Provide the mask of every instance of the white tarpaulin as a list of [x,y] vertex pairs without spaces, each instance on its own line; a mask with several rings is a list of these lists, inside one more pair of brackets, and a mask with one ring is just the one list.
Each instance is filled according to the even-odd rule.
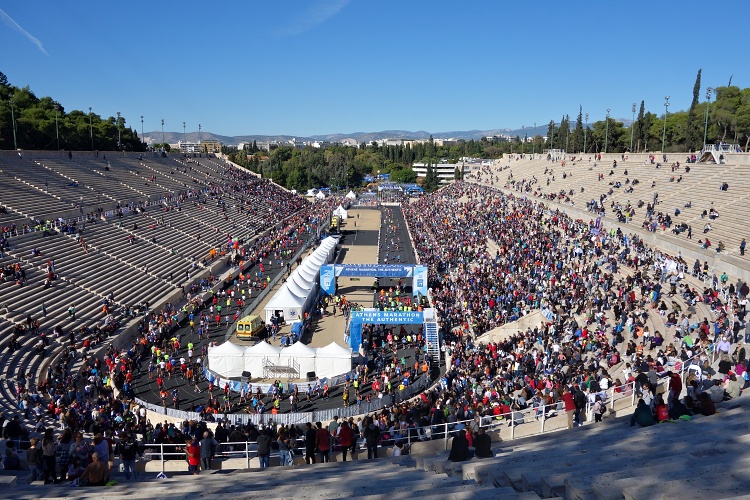
[[280,359],[281,348],[272,345],[264,341],[246,349],[244,361],[244,370],[250,372],[253,378],[257,378],[262,377],[264,370],[264,361],[274,365],[279,365]]
[[244,356],[247,348],[230,342],[225,342],[218,346],[211,348],[208,353],[208,361],[210,369],[226,377],[239,377],[245,369],[245,361]]
[[290,360],[296,361],[299,365],[299,377],[304,378],[308,372],[312,372],[316,371],[316,350],[298,341],[291,346],[283,349],[280,354],[280,360],[279,364],[284,365],[288,365]]
[[344,347],[334,342],[324,347],[316,349],[316,375],[319,377],[330,377],[350,371],[352,362],[352,349],[349,347]]

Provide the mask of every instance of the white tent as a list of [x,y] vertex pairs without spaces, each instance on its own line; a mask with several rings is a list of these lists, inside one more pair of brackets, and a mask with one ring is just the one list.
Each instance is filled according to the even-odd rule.
[[316,375],[319,377],[330,377],[351,371],[352,359],[352,349],[349,347],[344,347],[334,342],[324,347],[316,349]]
[[347,193],[346,198],[352,200],[353,200],[357,198],[356,194],[352,191],[351,190]]
[[287,280],[287,282],[293,281],[298,287],[304,290],[308,291],[313,289],[316,281],[306,279],[303,275],[295,271]]
[[341,217],[341,219],[345,220],[349,217],[348,216],[346,209],[344,209],[342,205],[340,205],[333,211],[333,215],[337,215],[337,216]]
[[264,361],[277,366],[280,362],[280,356],[281,348],[272,345],[264,341],[246,349],[244,361],[244,370],[250,372],[253,377],[261,377],[263,373]]
[[245,363],[244,356],[248,348],[233,343],[228,341],[209,350],[208,357],[209,368],[213,371],[220,374],[225,377],[239,377],[245,369]]
[[305,289],[301,287],[295,280],[291,279],[287,279],[285,283],[289,290],[296,296],[305,299],[305,303],[307,302],[307,298],[309,297],[311,289]]
[[308,190],[305,196],[308,197],[315,197],[318,192],[318,190],[313,188]]
[[315,269],[311,263],[307,262],[303,262],[295,271],[299,276],[307,282],[315,283],[317,280],[317,276],[319,269]]
[[265,306],[265,321],[267,324],[272,322],[272,317],[276,311],[281,311],[285,321],[292,321],[301,318],[303,314],[306,301],[306,297],[299,297],[289,290],[288,286],[284,284]]
[[325,198],[327,196],[321,191],[319,191],[315,196],[315,198],[320,200]]
[[299,363],[299,376],[303,377],[309,372],[314,372],[316,369],[316,350],[298,341],[291,346],[283,349],[280,354],[280,365],[287,365],[289,358]]
[[328,261],[327,256],[327,252],[321,252],[317,250],[308,258],[310,263],[319,271],[320,267]]

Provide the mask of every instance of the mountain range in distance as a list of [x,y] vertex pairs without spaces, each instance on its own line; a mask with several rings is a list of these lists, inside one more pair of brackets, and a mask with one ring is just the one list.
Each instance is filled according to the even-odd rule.
[[[194,142],[200,140],[217,140],[223,144],[230,145],[237,145],[241,143],[251,143],[255,141],[259,143],[274,142],[286,142],[294,139],[307,142],[317,141],[340,142],[346,139],[353,139],[360,143],[368,143],[379,140],[388,139],[416,140],[429,139],[430,135],[435,139],[450,139],[479,140],[484,137],[504,135],[514,137],[527,135],[531,137],[538,135],[546,136],[548,129],[548,123],[540,126],[521,129],[498,129],[440,132],[432,133],[425,131],[386,130],[378,132],[357,132],[346,134],[340,133],[308,136],[304,137],[291,135],[251,135],[229,136],[217,134],[207,131],[202,131],[199,138],[198,132],[181,133],[165,131],[163,135],[165,143],[175,144],[179,141]],[[144,132],[144,138],[148,144],[162,142],[162,131]],[[631,120],[619,120],[627,127]],[[576,126],[574,120],[570,127]]]

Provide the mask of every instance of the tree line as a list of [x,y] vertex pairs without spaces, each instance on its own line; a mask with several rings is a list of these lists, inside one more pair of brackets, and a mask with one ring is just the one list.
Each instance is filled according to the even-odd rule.
[[0,149],[57,150],[114,150],[145,151],[145,146],[134,129],[126,126],[126,118],[112,116],[105,118],[92,112],[73,110],[68,112],[62,104],[57,102],[50,97],[37,97],[28,86],[21,88],[11,85],[4,74],[0,71]]
[[[689,110],[666,114],[650,112],[643,100],[637,107],[637,117],[629,127],[611,117],[589,123],[581,105],[573,123],[568,114],[549,122],[546,137],[539,134],[508,139],[486,138],[479,140],[460,140],[449,145],[438,145],[433,139],[415,144],[395,145],[361,144],[357,147],[334,145],[321,149],[309,147],[300,149],[285,145],[273,146],[270,151],[261,151],[255,142],[241,150],[228,145],[222,149],[236,163],[292,189],[303,190],[314,187],[345,188],[362,185],[366,176],[385,172],[396,182],[416,182],[416,176],[411,167],[417,161],[433,166],[443,161],[454,164],[462,157],[497,159],[508,153],[528,153],[554,149],[577,153],[662,151],[662,141],[667,152],[698,151],[703,144],[720,142],[739,143],[746,151],[750,145],[750,89],[730,85],[714,88],[701,103],[701,73],[699,69],[693,88],[693,98]],[[133,127],[127,127],[125,117],[102,117],[94,113],[75,110],[69,112],[50,97],[39,98],[27,87],[21,88],[11,85],[0,71],[0,149],[13,149],[14,141],[20,149],[58,149],[69,150],[125,150],[143,151],[146,147]],[[430,179],[419,179],[430,190],[438,185],[433,171]]]

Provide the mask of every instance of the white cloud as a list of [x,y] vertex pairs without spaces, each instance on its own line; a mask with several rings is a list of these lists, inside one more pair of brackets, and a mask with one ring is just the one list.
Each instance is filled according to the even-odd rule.
[[18,31],[22,34],[30,41],[44,54],[48,56],[49,55],[39,40],[25,30],[16,22],[4,11],[0,8],[0,16],[9,27],[13,28]]
[[296,16],[288,26],[280,30],[277,34],[280,38],[285,38],[299,35],[309,30],[333,17],[345,7],[351,0],[325,0],[316,3],[308,10]]

